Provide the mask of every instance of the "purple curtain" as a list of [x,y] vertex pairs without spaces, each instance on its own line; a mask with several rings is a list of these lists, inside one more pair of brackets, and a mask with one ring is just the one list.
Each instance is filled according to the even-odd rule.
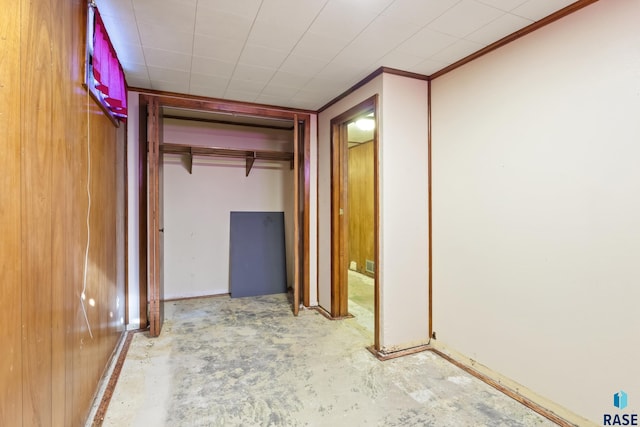
[[101,94],[108,108],[116,115],[127,118],[127,96],[126,83],[123,71],[105,28],[103,22],[97,9],[94,9],[94,40],[92,64],[93,64],[93,74],[95,81],[95,87]]

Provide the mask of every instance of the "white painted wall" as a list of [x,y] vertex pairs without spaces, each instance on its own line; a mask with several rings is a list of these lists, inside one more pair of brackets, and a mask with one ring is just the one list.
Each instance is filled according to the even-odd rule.
[[[289,285],[293,280],[293,195],[294,175],[288,162],[274,162],[256,161],[249,176],[245,177],[245,163],[243,159],[225,159],[194,157],[192,176],[187,172],[180,155],[165,155],[164,162],[164,261],[165,299],[229,293],[229,267],[230,211],[284,211],[287,255],[287,273]],[[292,150],[293,133],[287,131],[220,125],[212,125],[166,119],[165,123],[164,142],[232,148],[246,148],[283,151]]]
[[380,343],[383,351],[394,351],[419,345],[428,342],[428,246],[427,162],[427,82],[384,73],[319,114],[318,178],[319,228],[319,251],[318,256],[320,305],[329,311],[331,302],[330,215],[331,200],[330,187],[330,120],[375,94],[379,94],[379,110],[377,116],[379,136],[380,230],[379,286],[381,299],[380,322]]
[[381,324],[381,348],[390,351],[426,344],[429,338],[428,311],[428,278],[429,274],[428,257],[428,129],[427,125],[428,109],[428,82],[389,74],[383,74],[382,120],[380,150],[380,247],[381,306],[384,320]]
[[603,413],[623,413],[612,407],[613,394],[622,389],[635,399],[626,412],[640,412],[640,267],[640,33],[638,29],[640,2],[633,0],[601,1],[541,29],[432,82],[433,154],[433,223],[434,325],[439,341],[594,422],[602,423]]

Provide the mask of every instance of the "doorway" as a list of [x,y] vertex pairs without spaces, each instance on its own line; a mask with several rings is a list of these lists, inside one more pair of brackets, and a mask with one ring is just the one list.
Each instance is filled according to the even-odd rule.
[[332,195],[331,247],[332,271],[332,292],[331,315],[335,318],[355,316],[360,323],[373,334],[375,350],[379,348],[378,241],[378,133],[376,124],[377,110],[377,95],[361,103],[335,118],[331,122],[332,177],[331,181]]

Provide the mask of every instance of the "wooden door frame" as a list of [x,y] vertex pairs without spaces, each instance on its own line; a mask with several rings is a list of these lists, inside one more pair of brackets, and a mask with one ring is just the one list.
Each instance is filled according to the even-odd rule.
[[[310,239],[309,232],[310,150],[310,125],[311,113],[307,111],[264,106],[254,104],[185,96],[174,96],[163,93],[146,92],[140,95],[140,103],[153,104],[157,111],[161,111],[163,107],[182,108],[191,110],[223,113],[268,118],[293,120],[295,130],[302,122],[304,127],[304,139],[302,148],[295,144],[294,151],[299,155],[294,155],[295,185],[296,190],[299,184],[298,172],[304,176],[304,195],[301,201],[298,193],[294,194],[295,206],[299,208],[299,203],[303,203],[303,220],[300,227],[298,216],[298,212],[294,212],[294,233],[296,241],[294,245],[294,298],[292,310],[296,316],[298,313],[301,283],[303,304],[309,307],[309,243]],[[152,203],[157,203],[157,197],[152,196],[156,190],[157,180],[153,179],[152,172],[157,171],[158,165],[163,159],[159,149],[162,142],[148,134],[149,172],[147,191],[149,198],[148,244],[149,250],[148,257],[149,273],[148,277],[149,307],[149,319],[153,329],[154,313],[150,310],[155,309],[152,297],[161,298],[158,291],[160,285],[158,272],[161,267],[158,260],[159,228],[151,218],[153,207]],[[304,243],[304,253],[300,254],[297,242],[301,239]],[[297,132],[293,139],[299,139]],[[301,263],[303,277],[300,277]],[[153,332],[160,333],[159,328]],[[161,122],[156,126],[164,126]]]
[[[330,123],[331,129],[331,298],[331,317],[336,318],[349,317],[348,308],[348,213],[348,150],[346,130],[347,124],[363,114],[373,111],[377,123],[379,119],[378,104],[378,95],[374,95],[332,119]],[[374,349],[380,350],[380,333],[379,316],[380,310],[379,273],[380,269],[379,256],[379,170],[378,127],[376,123],[373,137],[374,167],[374,262],[376,267],[374,274]]]

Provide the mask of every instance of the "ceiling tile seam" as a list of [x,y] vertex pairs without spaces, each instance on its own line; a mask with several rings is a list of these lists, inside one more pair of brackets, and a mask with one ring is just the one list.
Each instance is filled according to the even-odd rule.
[[[359,33],[353,36],[350,42],[339,51],[328,61],[326,65],[314,74],[305,84],[305,85],[312,80],[319,74],[329,66],[340,54],[352,44],[357,37],[361,34],[379,17],[395,2],[392,1],[381,11],[364,27],[362,29]],[[302,92],[303,89],[299,89],[291,98],[295,97]],[[328,2],[322,7],[324,8]],[[320,11],[316,17],[319,15]]]
[[[519,17],[528,21],[529,23],[528,25],[534,22],[530,19],[518,16],[509,12],[505,12],[504,14],[497,17],[491,21],[471,32],[467,34],[460,39],[475,43],[479,42],[466,38],[472,35],[485,28],[496,21],[508,15],[515,17]],[[487,44],[482,41],[481,45],[487,46]],[[503,37],[501,37],[497,40],[501,40]],[[508,33],[505,37],[512,33]],[[496,8],[498,10],[502,10],[497,8]]]
[[196,0],[196,4],[194,18],[192,38],[191,53],[191,57],[189,70],[187,90],[190,94],[191,90],[191,82],[193,70],[194,52],[195,47],[196,27],[198,12],[199,0]]
[[[309,24],[295,44],[296,45],[292,46],[287,55],[278,66],[276,69],[277,70],[265,84],[263,88],[260,92],[257,97],[258,98],[263,95],[264,90],[271,82],[275,76],[282,66],[291,55],[291,54],[299,44],[302,39],[308,32],[311,27],[325,8],[329,1],[330,0],[325,0],[325,1],[321,9],[317,12],[315,17]],[[305,86],[314,77],[310,77],[304,84]],[[287,99],[293,98],[294,94]]]
[[[375,64],[391,52],[397,51],[399,47],[420,32],[425,29],[436,32],[442,34],[446,34],[439,31],[429,28],[430,25],[445,14],[463,1],[464,0],[459,0],[454,3],[448,8],[444,10],[438,15],[426,23],[415,32],[396,45],[391,49],[373,62]],[[435,53],[427,57],[421,57],[425,60],[429,60],[433,58],[437,53]],[[450,47],[455,41],[443,48],[444,49]],[[385,64],[380,64],[380,66],[385,66]]]
[[[388,54],[398,48],[402,44],[426,28],[443,15],[457,5],[463,1],[459,0],[443,11],[438,15],[418,29],[412,34],[407,37],[401,42],[370,63],[369,65],[374,64],[374,65]],[[350,46],[359,35],[363,32],[379,17],[384,14],[385,11],[392,6],[394,2],[391,2],[387,7],[380,12],[367,26],[363,28],[361,32],[354,36],[349,44],[348,44],[342,49],[329,61],[327,65],[317,72],[309,81],[322,72],[337,56]],[[434,54],[424,59],[430,59],[436,54]],[[299,90],[294,96],[296,96],[303,90]],[[380,66],[384,66],[384,64],[380,64]],[[440,31],[432,30],[438,32]],[[447,46],[448,48],[451,44]]]
[[149,84],[151,87],[151,77],[149,71],[149,65],[148,65],[141,34],[140,29],[140,25],[138,21],[137,13],[136,9],[133,4],[133,0],[129,0],[133,11],[133,15],[135,20],[136,26],[136,30],[138,34],[138,37],[140,41],[140,46],[142,51],[142,55]]
[[246,47],[247,42],[254,27],[263,5],[264,1],[265,0],[261,0],[260,5],[257,10],[250,27],[246,35],[246,37],[243,43],[243,46],[238,57],[236,59],[235,64],[223,93],[223,98],[226,98],[228,91],[236,71],[240,59]]

